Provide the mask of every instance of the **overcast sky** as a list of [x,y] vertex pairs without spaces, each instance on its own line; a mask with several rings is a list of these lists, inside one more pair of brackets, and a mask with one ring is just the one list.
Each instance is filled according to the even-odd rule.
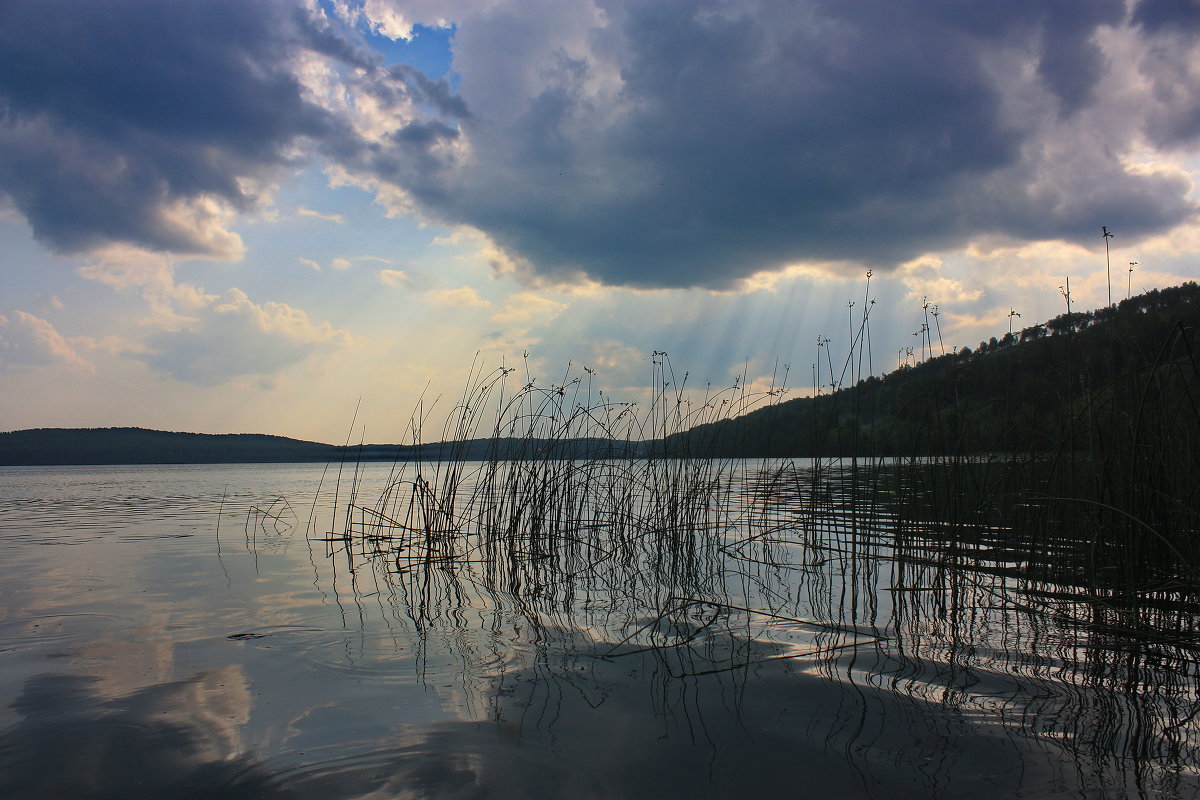
[[[939,351],[1007,332],[1011,308],[1020,327],[1062,313],[1066,277],[1077,308],[1200,277],[1200,4],[1175,0],[1013,0],[1003,3],[873,0],[470,0],[5,0],[0,3],[0,428],[132,426],[207,432],[262,432],[340,442],[361,401],[355,438],[400,442],[418,397],[454,396],[477,357],[490,367],[529,360],[532,377],[547,384],[585,365],[614,397],[636,400],[650,377],[650,353],[665,350],[694,385],[725,385],[740,372],[760,386],[787,365],[795,394],[811,392],[819,336],[842,358],[864,306],[869,308],[874,371],[893,369],[925,319],[922,303],[938,304]],[[1110,283],[1101,226],[1112,230]]]

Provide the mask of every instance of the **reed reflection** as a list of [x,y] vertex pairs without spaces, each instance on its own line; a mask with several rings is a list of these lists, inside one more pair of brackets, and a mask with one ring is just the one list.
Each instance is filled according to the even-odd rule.
[[[988,777],[986,796],[1034,786],[1135,796],[1151,791],[1177,796],[1197,795],[1199,709],[1194,605],[1182,588],[1161,582],[1138,594],[1064,582],[1063,542],[1046,543],[975,508],[939,517],[914,499],[913,475],[883,463],[853,466],[674,459],[547,459],[412,465],[413,475],[397,474],[377,503],[350,502],[339,511],[344,526],[334,534],[315,536],[349,588],[347,601],[410,627],[420,641],[422,670],[435,658],[440,681],[454,662],[465,694],[492,719],[543,737],[564,726],[564,697],[579,698],[598,715],[639,695],[668,734],[710,746],[714,760],[730,748],[728,728],[747,723],[840,758],[864,783],[901,777],[901,785],[958,797],[965,765]],[[763,703],[773,704],[778,714],[765,724]]]

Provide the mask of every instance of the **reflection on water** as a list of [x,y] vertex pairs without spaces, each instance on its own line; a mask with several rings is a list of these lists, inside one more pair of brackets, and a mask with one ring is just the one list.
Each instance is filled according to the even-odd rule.
[[28,679],[12,705],[20,720],[4,732],[0,745],[4,768],[0,784],[6,797],[126,797],[131,787],[142,797],[202,796],[259,797],[270,784],[267,773],[241,754],[239,726],[245,723],[248,709],[246,683],[235,666],[180,681],[155,685],[111,700],[95,692],[92,679],[78,674],[45,673]]
[[916,520],[881,490],[871,498],[837,470],[772,469],[747,461],[705,466],[700,474],[658,476],[673,496],[630,493],[629,463],[613,462],[554,486],[526,486],[518,497],[498,494],[514,483],[483,470],[457,475],[454,496],[437,493],[447,482],[375,466],[339,484],[307,465],[0,470],[0,612],[0,795],[7,797],[486,797],[681,797],[767,794],[861,797],[1200,797],[1196,610],[1168,584],[1134,598],[1053,581],[1031,559],[1018,530],[984,526],[948,537],[936,519]]

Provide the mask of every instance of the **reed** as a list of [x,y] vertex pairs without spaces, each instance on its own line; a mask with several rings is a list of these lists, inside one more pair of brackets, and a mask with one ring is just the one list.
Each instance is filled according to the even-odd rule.
[[[1144,296],[1098,312],[1075,312],[968,351],[944,352],[936,304],[921,303],[920,358],[883,379],[862,376],[864,362],[872,365],[870,273],[857,317],[849,304],[849,342],[836,362],[829,338],[819,337],[808,417],[789,416],[795,405],[781,402],[787,375],[764,391],[749,390],[744,375],[724,389],[692,389],[664,352],[651,355],[653,396],[643,404],[617,401],[597,387],[592,369],[570,365],[548,385],[533,379],[527,358],[520,369],[473,364],[461,393],[440,426],[429,426],[437,404],[418,404],[408,427],[420,458],[395,464],[383,493],[368,499],[358,493],[358,465],[350,465],[349,499],[339,508],[340,529],[323,536],[328,551],[369,560],[422,589],[412,615],[426,623],[464,590],[462,575],[541,613],[570,608],[582,592],[629,598],[629,621],[644,616],[684,625],[701,600],[711,609],[730,605],[728,558],[738,575],[779,563],[780,548],[802,548],[801,570],[832,559],[861,565],[858,552],[886,550],[893,562],[932,566],[938,582],[972,565],[1006,579],[1037,582],[1039,593],[1089,597],[1088,606],[1069,605],[1080,624],[1099,630],[1122,626],[1133,635],[1194,637],[1174,609],[1200,608],[1200,406],[1200,370],[1194,354],[1195,328],[1183,322],[1170,329],[1153,355],[1131,352],[1152,338],[1143,329],[1152,315],[1200,308],[1200,291],[1185,286],[1173,300]],[[794,462],[795,430],[811,427],[806,461]],[[976,389],[998,375],[1005,385],[987,394]],[[698,601],[682,609],[670,599],[682,597]]]
[[[936,304],[923,302],[917,351],[898,375],[872,378],[870,275],[862,301],[849,308],[848,341],[839,347],[821,336],[813,365],[814,395],[803,415],[776,385],[755,393],[743,376],[726,388],[692,388],[665,352],[652,354],[652,398],[639,404],[617,401],[599,388],[591,369],[570,365],[551,383],[535,381],[528,365],[490,369],[477,361],[442,424],[431,424],[437,404],[419,404],[408,426],[421,458],[394,464],[383,492],[366,497],[354,462],[343,466],[333,530],[316,536],[354,575],[351,585],[396,620],[408,619],[421,638],[458,648],[481,628],[496,651],[515,641],[536,651],[538,680],[602,696],[606,687],[581,688],[596,664],[655,676],[658,702],[719,684],[735,693],[759,667],[794,662],[843,686],[885,690],[920,700],[895,707],[920,731],[929,727],[922,710],[934,707],[1001,722],[1099,775],[1092,789],[1109,791],[1109,776],[1178,796],[1196,759],[1195,690],[1200,639],[1200,479],[1200,374],[1191,319],[1147,333],[1153,316],[1200,308],[1145,296],[1101,312],[1069,314],[967,351],[944,352]],[[854,702],[871,694],[845,691],[828,738],[871,747]],[[260,532],[291,518],[286,509],[266,507],[254,518]]]
[[[628,590],[643,599],[708,592],[709,571],[701,568],[724,543],[724,536],[741,525],[772,493],[765,487],[756,495],[735,491],[737,460],[720,454],[726,432],[710,437],[683,436],[686,431],[737,419],[756,406],[778,401],[783,386],[753,392],[743,376],[723,390],[690,391],[686,374],[677,375],[667,353],[655,352],[651,360],[654,392],[646,405],[615,401],[594,385],[594,372],[569,365],[559,380],[543,385],[511,368],[486,369],[478,360],[432,443],[422,439],[434,406],[419,405],[408,426],[420,459],[394,464],[384,492],[366,503],[354,484],[341,512],[342,528],[322,536],[330,557],[335,551],[385,564],[395,575],[422,575],[433,594],[458,593],[456,570],[467,566],[493,590],[508,597],[569,606],[577,583],[601,579],[611,586],[627,575]],[[438,606],[429,595],[415,606],[417,618],[429,615]]]
[[[928,426],[906,443],[912,448],[896,473],[895,511],[924,537],[935,530],[947,564],[967,558],[986,562],[989,549],[999,548],[1011,556],[1006,574],[1050,582],[1066,595],[1088,597],[1087,608],[1075,608],[1082,623],[1097,629],[1120,627],[1136,637],[1195,636],[1180,616],[1200,608],[1200,368],[1195,357],[1196,286],[1184,285],[1173,298],[1140,297],[1093,313],[1072,312],[1045,325],[1057,335],[1021,333],[1022,348],[1010,332],[1006,342],[980,348],[986,355],[957,359],[913,399],[906,421]],[[947,398],[945,387],[969,382],[985,358],[989,373],[1007,376],[1002,400],[983,412],[967,397]],[[1060,382],[1029,379],[1038,361],[1062,366]],[[930,443],[932,454],[921,453],[916,443]],[[1040,413],[1030,409],[1031,398],[1042,405]],[[1168,314],[1179,316],[1173,324],[1163,322]]]

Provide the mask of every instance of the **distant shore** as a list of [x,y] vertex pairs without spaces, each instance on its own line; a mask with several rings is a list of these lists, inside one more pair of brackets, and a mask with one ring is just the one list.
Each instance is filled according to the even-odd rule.
[[[477,439],[464,442],[425,444],[421,445],[371,444],[341,446],[262,434],[206,434],[162,431],[137,428],[43,428],[0,433],[0,466],[43,466],[153,464],[275,463],[386,461],[406,461],[449,457],[467,460],[514,457],[517,447],[528,447],[530,441]],[[623,449],[612,456],[629,455],[623,443],[579,441],[578,447],[594,452],[597,447]]]

